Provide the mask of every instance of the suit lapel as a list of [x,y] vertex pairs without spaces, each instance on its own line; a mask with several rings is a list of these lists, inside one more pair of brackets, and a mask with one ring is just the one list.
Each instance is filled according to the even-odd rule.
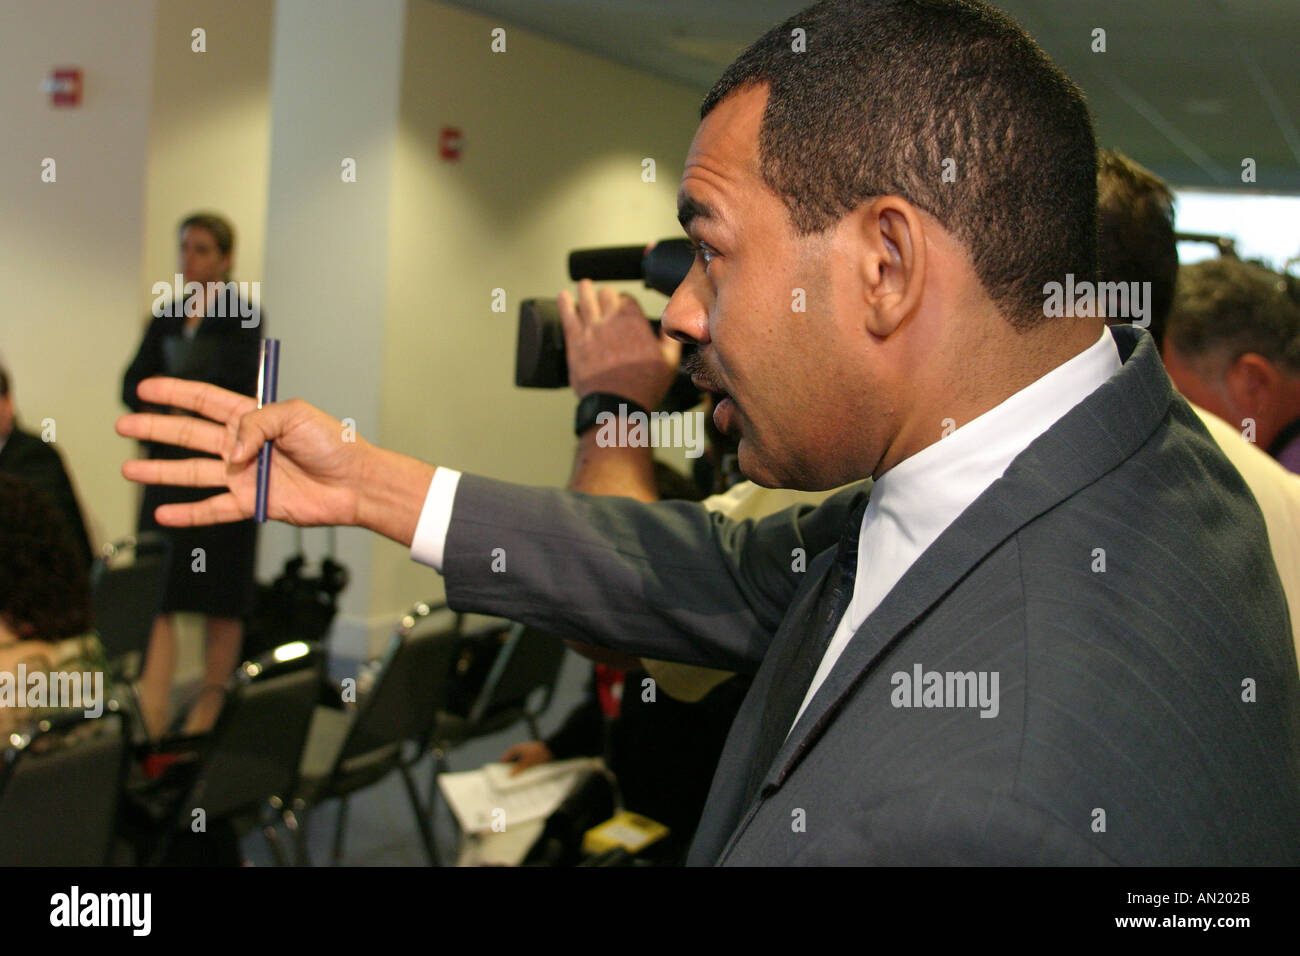
[[[913,564],[856,632],[767,769],[757,800],[753,801],[718,858],[724,862],[767,794],[782,784],[833,719],[835,713],[882,654],[980,562],[1027,523],[1090,484],[1137,451],[1166,414],[1173,392],[1151,338],[1127,326],[1112,328],[1123,364],[1121,371],[1073,409],[1015,458],[1004,474],[971,504]],[[787,641],[798,635],[788,616],[781,629]],[[806,614],[809,597],[805,595],[801,612]]]

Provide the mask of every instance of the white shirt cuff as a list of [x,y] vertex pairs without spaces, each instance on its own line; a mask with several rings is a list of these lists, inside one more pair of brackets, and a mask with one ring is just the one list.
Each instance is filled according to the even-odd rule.
[[413,560],[432,567],[441,573],[443,564],[445,543],[448,532],[455,495],[461,472],[438,466],[432,481],[412,540],[411,555]]

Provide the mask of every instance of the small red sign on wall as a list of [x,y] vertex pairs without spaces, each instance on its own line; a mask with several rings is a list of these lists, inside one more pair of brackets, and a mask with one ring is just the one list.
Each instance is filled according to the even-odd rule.
[[82,91],[82,71],[78,68],[56,68],[46,82],[45,87],[50,94],[52,106],[77,106],[81,103]]
[[463,146],[463,138],[462,131],[456,127],[442,127],[439,136],[440,155],[444,160],[455,161],[460,158]]

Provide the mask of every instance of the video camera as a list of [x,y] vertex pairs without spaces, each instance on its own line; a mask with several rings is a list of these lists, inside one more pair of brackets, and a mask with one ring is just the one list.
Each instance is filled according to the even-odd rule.
[[[570,280],[643,280],[646,287],[670,297],[690,270],[694,260],[694,252],[689,239],[663,239],[647,249],[643,246],[627,246],[577,250],[570,253],[568,263]],[[563,331],[557,301],[553,299],[527,299],[520,304],[515,373],[515,385],[528,388],[561,388],[569,383]],[[694,406],[699,400],[699,391],[683,373],[679,375],[664,404],[665,408],[680,410]],[[650,320],[652,326],[657,326],[658,320]]]

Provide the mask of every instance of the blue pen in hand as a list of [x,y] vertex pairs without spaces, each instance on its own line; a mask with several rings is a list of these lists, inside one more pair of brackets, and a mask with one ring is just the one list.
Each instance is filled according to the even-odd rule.
[[[261,408],[266,404],[276,402],[279,352],[280,341],[276,339],[262,339],[261,347],[257,393],[257,408]],[[272,442],[266,441],[259,451],[257,473],[255,512],[255,522],[264,523],[267,519],[267,507],[271,466]]]

